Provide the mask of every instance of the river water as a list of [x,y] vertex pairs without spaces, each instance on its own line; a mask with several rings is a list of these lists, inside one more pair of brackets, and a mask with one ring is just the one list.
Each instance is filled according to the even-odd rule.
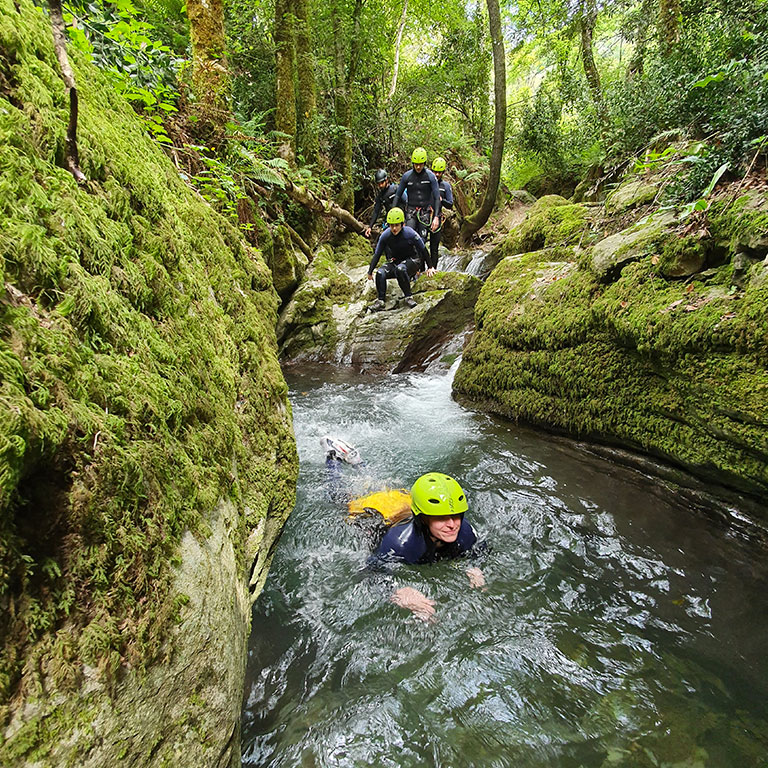
[[[768,766],[768,561],[764,544],[693,510],[653,479],[586,454],[580,446],[469,411],[450,400],[451,374],[408,374],[375,379],[322,367],[289,376],[301,468],[296,506],[280,542],[265,589],[254,608],[243,715],[243,764],[247,766],[421,767],[598,768],[630,767],[739,768]],[[328,496],[320,437],[329,433],[355,443],[368,463],[362,470],[344,472],[345,489],[354,494],[409,485],[423,472],[436,469],[456,476],[468,493],[471,523],[492,548],[480,565],[487,579],[484,590],[469,589],[465,562],[400,568],[391,576],[365,572],[368,550],[364,533],[344,520],[343,509]],[[428,625],[388,601],[393,587],[415,586],[436,601],[437,621]]]

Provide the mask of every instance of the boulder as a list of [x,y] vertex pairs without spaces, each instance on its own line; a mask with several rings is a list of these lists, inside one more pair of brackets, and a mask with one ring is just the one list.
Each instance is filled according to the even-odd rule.
[[608,214],[618,214],[639,206],[652,202],[655,198],[659,191],[659,185],[645,181],[639,178],[630,178],[622,183],[605,198],[605,209]]
[[624,266],[642,257],[647,251],[651,243],[660,237],[677,222],[675,214],[671,212],[664,212],[652,216],[616,234],[600,240],[591,248],[590,267],[599,280],[609,282],[616,278]]
[[335,247],[323,246],[316,254],[303,281],[280,315],[277,331],[281,359],[289,362],[312,361],[349,365],[358,370],[382,370],[395,371],[424,368],[447,341],[471,324],[473,309],[481,284],[475,276],[454,272],[439,272],[433,277],[420,276],[413,284],[413,294],[418,306],[409,309],[402,301],[402,295],[395,279],[388,282],[386,310],[372,313],[368,308],[376,298],[374,283],[366,279],[368,263],[360,264],[360,254],[349,248],[348,240]]

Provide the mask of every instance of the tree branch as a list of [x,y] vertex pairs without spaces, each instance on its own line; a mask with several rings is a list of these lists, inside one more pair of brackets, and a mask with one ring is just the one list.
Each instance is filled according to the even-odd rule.
[[60,68],[63,81],[67,89],[70,106],[69,120],[66,137],[66,145],[65,158],[66,168],[72,175],[78,184],[84,184],[87,180],[80,168],[77,143],[78,105],[78,94],[74,74],[68,59],[66,44],[66,33],[61,4],[61,0],[49,0],[49,6],[55,51]]

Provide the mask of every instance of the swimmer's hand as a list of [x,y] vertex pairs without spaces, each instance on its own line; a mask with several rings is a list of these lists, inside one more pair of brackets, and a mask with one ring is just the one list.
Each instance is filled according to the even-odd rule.
[[434,602],[413,587],[404,587],[395,591],[391,598],[392,602],[413,612],[416,617],[424,621],[429,621],[433,619],[435,613]]
[[485,586],[485,579],[484,575],[480,569],[475,567],[472,567],[466,570],[471,588],[479,588]]

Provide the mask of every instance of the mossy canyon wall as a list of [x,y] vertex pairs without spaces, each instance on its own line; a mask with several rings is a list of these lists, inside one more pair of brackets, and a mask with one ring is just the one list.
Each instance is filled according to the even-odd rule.
[[269,269],[233,228],[188,189],[127,104],[114,93],[103,75],[84,62],[75,61],[80,95],[79,150],[87,183],[80,188],[63,166],[68,106],[46,14],[27,0],[0,0],[0,314],[0,764],[18,766],[239,765],[239,722],[250,607],[263,582],[276,538],[293,503],[297,463],[286,387],[277,361],[274,328],[278,303]]
[[684,218],[646,206],[647,199],[624,194],[638,180],[630,179],[612,195],[615,213],[606,217],[603,206],[577,205],[555,196],[540,199],[495,254],[499,263],[484,286],[475,309],[476,329],[453,384],[459,397],[519,421],[649,454],[711,481],[762,498],[768,491],[768,227],[768,196],[764,188],[727,190],[705,210]]

